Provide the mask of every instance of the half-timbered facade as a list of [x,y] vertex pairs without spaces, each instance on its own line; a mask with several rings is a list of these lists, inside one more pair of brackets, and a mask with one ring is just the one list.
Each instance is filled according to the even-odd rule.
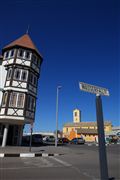
[[[34,122],[35,112],[36,103],[37,91],[38,80],[40,72],[39,73],[42,61],[42,57],[30,38],[28,34],[26,34],[21,37],[3,48],[2,53],[3,58],[2,62],[2,66],[5,68],[6,72],[4,84],[3,91],[0,114],[0,125],[4,130],[3,135],[2,146],[5,146],[8,141],[8,144],[20,144],[23,127],[26,123],[30,123],[29,124]],[[7,134],[13,134],[11,135],[11,139],[7,140]]]

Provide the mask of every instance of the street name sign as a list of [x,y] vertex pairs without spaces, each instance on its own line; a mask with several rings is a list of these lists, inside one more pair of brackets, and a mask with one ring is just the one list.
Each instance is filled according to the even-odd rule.
[[82,91],[84,91],[98,95],[100,95],[109,96],[109,92],[108,89],[96,86],[88,84],[83,82],[79,82],[79,86]]

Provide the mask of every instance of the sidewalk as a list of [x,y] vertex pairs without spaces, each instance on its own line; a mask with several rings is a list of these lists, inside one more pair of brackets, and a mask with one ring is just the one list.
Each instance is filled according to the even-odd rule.
[[7,147],[2,148],[4,147],[0,147],[0,157],[21,157],[21,154],[25,156],[26,153],[26,155],[31,157],[30,153],[31,154],[35,157],[36,156],[49,156],[60,155],[67,154],[71,152],[70,148],[69,148],[65,146],[57,146],[59,147],[51,146],[45,146],[35,147],[31,147],[31,153],[29,150],[29,145],[28,147],[20,146],[5,146]]

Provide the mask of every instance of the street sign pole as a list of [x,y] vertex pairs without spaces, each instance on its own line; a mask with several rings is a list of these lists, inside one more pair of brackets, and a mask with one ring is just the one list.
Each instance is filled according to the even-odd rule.
[[107,180],[109,179],[108,176],[107,158],[106,151],[105,141],[104,126],[103,118],[102,103],[101,97],[100,95],[96,95],[96,111],[97,119],[98,135],[99,151],[99,156],[100,166],[100,170],[101,180]]
[[30,127],[30,141],[29,148],[29,152],[31,152],[32,142],[32,136],[33,128],[33,124],[31,124]]
[[101,180],[107,180],[111,178],[108,178],[108,174],[107,159],[106,150],[105,141],[104,124],[103,117],[102,104],[101,95],[105,96],[109,96],[109,92],[108,89],[107,89],[100,87],[89,84],[83,83],[85,82],[81,82],[80,81],[79,86],[82,91],[88,92],[94,94],[96,94],[96,113],[97,119],[98,135],[99,151],[100,170]]

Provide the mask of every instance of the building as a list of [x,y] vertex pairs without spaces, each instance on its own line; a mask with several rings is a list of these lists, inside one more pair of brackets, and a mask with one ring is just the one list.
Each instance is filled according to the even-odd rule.
[[40,72],[40,68],[43,60],[41,55],[28,34],[25,34],[16,40],[5,46],[2,50],[2,56],[0,56],[0,76],[1,80],[0,89],[0,135],[1,143],[3,147],[7,144],[8,145],[20,145],[22,136],[23,128],[25,124],[30,124],[34,123],[37,92],[38,80]]
[[[65,137],[69,139],[70,140],[76,137],[81,137],[81,136],[87,141],[92,141],[90,142],[97,141],[98,137],[97,127],[97,123],[95,122],[81,122],[81,111],[80,111],[77,109],[76,108],[73,112],[73,123],[68,123],[64,124],[63,131],[63,137]],[[110,132],[112,130],[112,126],[111,122],[107,121],[105,121],[104,124],[104,128],[105,132]]]

